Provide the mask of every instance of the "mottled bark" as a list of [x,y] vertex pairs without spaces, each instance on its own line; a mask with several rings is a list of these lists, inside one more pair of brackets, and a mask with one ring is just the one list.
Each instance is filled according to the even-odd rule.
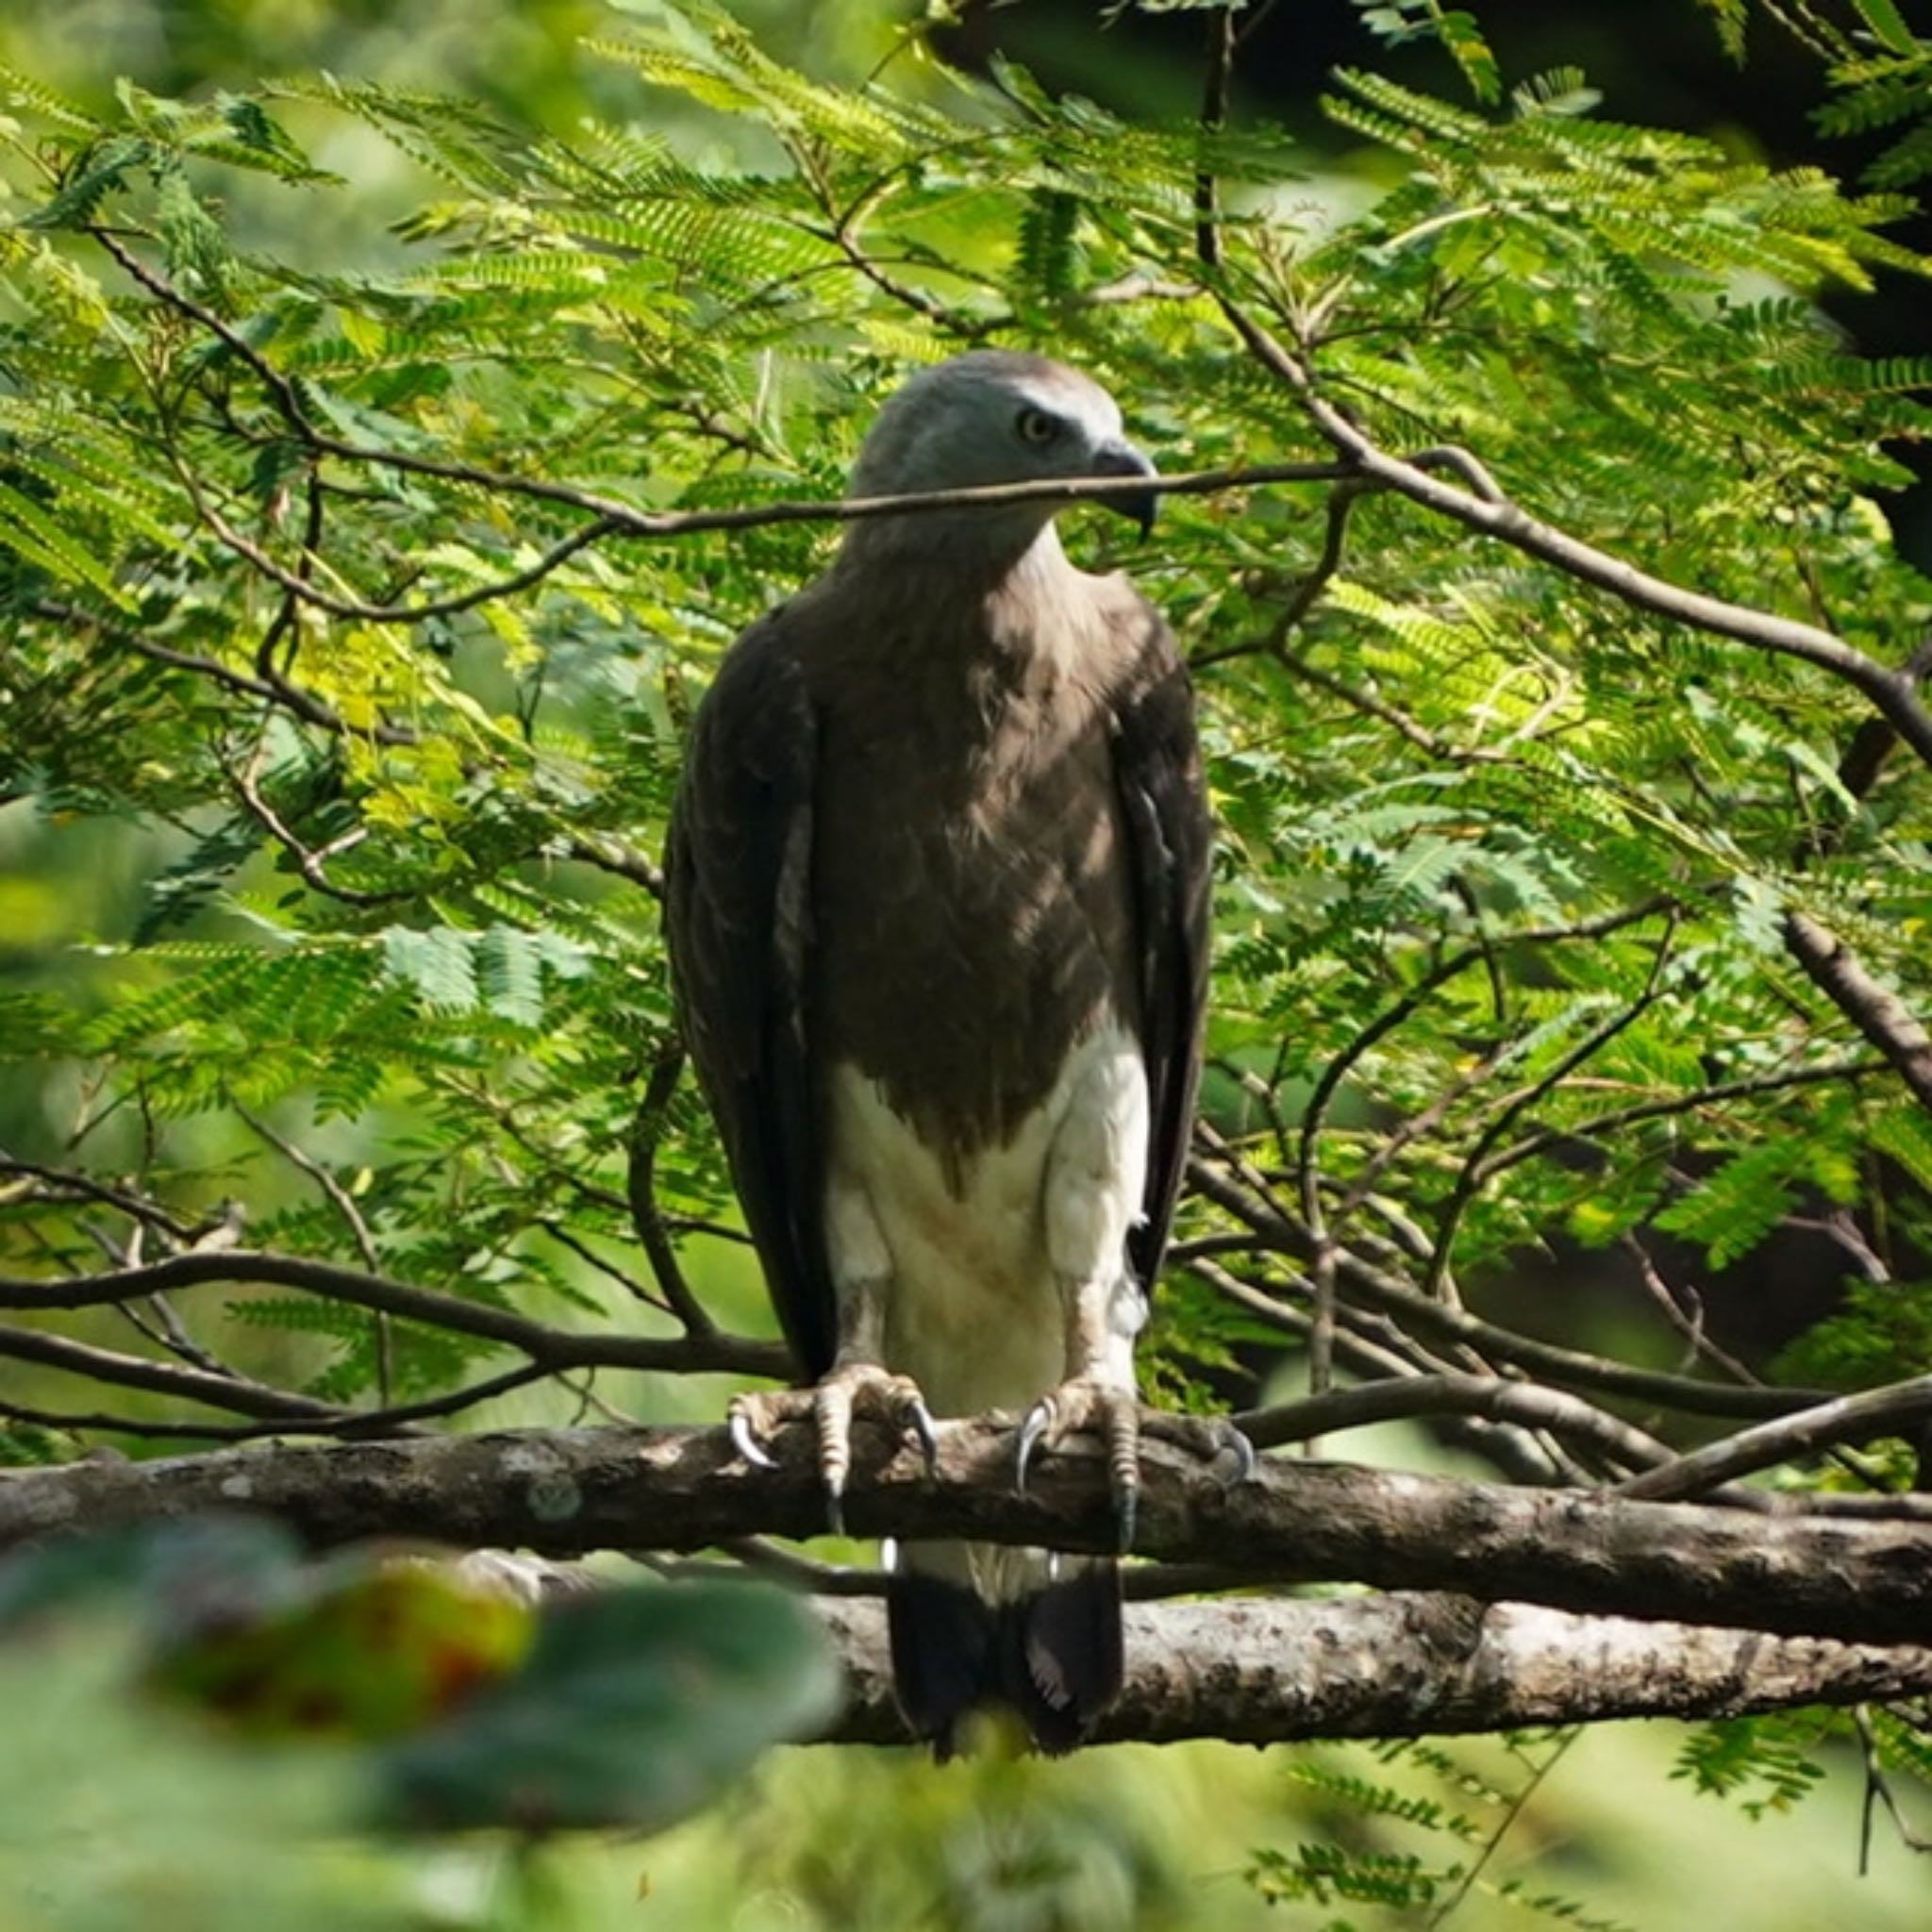
[[[1121,1699],[1102,1721],[1094,1741],[1169,1742],[1202,1737],[1253,1744],[1315,1738],[1434,1736],[1642,1716],[1709,1718],[1795,1706],[1924,1695],[1932,1685],[1932,1650],[1858,1646],[1807,1639],[1773,1639],[1757,1632],[1579,1616],[1525,1605],[1477,1606],[1465,1599],[1400,1593],[1329,1602],[1253,1598],[1126,1607],[1126,1678]],[[851,1696],[828,1740],[901,1742],[907,1734],[892,1704],[880,1605],[842,1598],[818,1606],[843,1657]]]
[[[1599,1492],[1505,1488],[1332,1464],[1266,1459],[1252,1481],[1225,1486],[1192,1453],[1148,1443],[1136,1553],[1278,1582],[1350,1582],[1534,1603],[1579,1612],[1874,1643],[1932,1643],[1932,1525],[1625,1500]],[[211,1507],[256,1507],[281,1517],[317,1546],[400,1535],[466,1548],[510,1546],[564,1557],[602,1549],[691,1550],[758,1533],[807,1538],[824,1528],[824,1510],[801,1434],[781,1441],[783,1466],[768,1473],[745,1468],[720,1429],[612,1428],[262,1447],[143,1463],[92,1462],[0,1476],[0,1548],[38,1533],[158,1519]],[[1111,1515],[1098,1461],[1084,1453],[1046,1457],[1024,1497],[1012,1492],[1010,1431],[976,1421],[942,1426],[938,1473],[929,1480],[908,1448],[881,1464],[882,1444],[863,1431],[845,1515],[855,1535],[958,1536],[1090,1552],[1108,1548]]]

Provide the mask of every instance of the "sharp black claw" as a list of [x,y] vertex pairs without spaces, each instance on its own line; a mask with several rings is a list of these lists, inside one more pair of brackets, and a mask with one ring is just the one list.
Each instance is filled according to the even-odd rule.
[[749,1419],[741,1412],[733,1412],[728,1419],[728,1429],[731,1441],[738,1454],[748,1464],[758,1469],[771,1470],[778,1467],[776,1460],[767,1453],[753,1434]]
[[1049,1400],[1041,1399],[1027,1411],[1019,1430],[1015,1457],[1015,1488],[1021,1493],[1024,1493],[1028,1470],[1036,1448],[1051,1424],[1054,1410]]
[[935,1422],[924,1403],[915,1397],[909,1406],[909,1414],[912,1426],[918,1438],[927,1477],[936,1474],[938,1464],[938,1442]]
[[1246,1434],[1230,1423],[1225,1427],[1226,1446],[1234,1455],[1236,1461],[1235,1472],[1227,1480],[1228,1488],[1254,1478],[1257,1468],[1257,1456],[1254,1443]]

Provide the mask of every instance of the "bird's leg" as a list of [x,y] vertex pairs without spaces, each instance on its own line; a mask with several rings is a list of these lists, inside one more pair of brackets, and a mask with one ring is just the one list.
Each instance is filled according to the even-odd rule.
[[762,1441],[786,1423],[809,1419],[816,1434],[818,1469],[827,1500],[827,1522],[834,1534],[844,1534],[842,1501],[851,1465],[853,1419],[872,1417],[901,1436],[916,1435],[929,1472],[937,1463],[937,1439],[933,1420],[915,1381],[883,1365],[885,1309],[891,1281],[891,1258],[863,1191],[835,1182],[827,1190],[827,1248],[832,1260],[839,1316],[838,1345],[831,1367],[811,1389],[741,1394],[734,1399],[729,1411],[732,1441],[745,1460],[762,1468],[775,1466]]
[[1131,1334],[1144,1317],[1147,1303],[1124,1266],[1112,1281],[1061,1282],[1067,1315],[1068,1380],[1038,1400],[1023,1420],[1016,1449],[1016,1481],[1022,1491],[1034,1456],[1039,1447],[1055,1448],[1068,1436],[1088,1432],[1105,1444],[1120,1548],[1132,1548],[1140,1487],[1140,1445],[1143,1437],[1165,1441],[1203,1460],[1230,1482],[1246,1481],[1255,1472],[1257,1455],[1250,1441],[1228,1420],[1141,1408],[1131,1371]]
[[1131,1548],[1138,1505],[1141,1411],[1131,1366],[1131,1337],[1144,1311],[1144,1301],[1123,1267],[1114,1277],[1060,1278],[1067,1334],[1068,1378],[1035,1403],[1022,1421],[1016,1454],[1016,1481],[1023,1491],[1033,1457],[1041,1446],[1054,1450],[1069,1436],[1087,1432],[1099,1437],[1105,1445],[1121,1549]]
[[1126,1267],[1126,1238],[1139,1208],[1146,1162],[1148,1132],[1145,1074],[1138,1054],[1124,1040],[1122,1051],[1093,1058],[1072,1092],[1050,1152],[1044,1190],[1046,1246],[1059,1290],[1065,1330],[1066,1380],[1038,1400],[1023,1420],[1017,1447],[1016,1480],[1022,1489],[1035,1450],[1055,1447],[1068,1435],[1090,1431],[1104,1441],[1122,1548],[1131,1545],[1139,1487],[1140,1410],[1133,1371],[1133,1340],[1145,1320],[1146,1300]]
[[1038,1400],[1022,1422],[1016,1452],[1016,1482],[1022,1490],[1035,1452],[1080,1432],[1097,1435],[1105,1445],[1120,1547],[1132,1545],[1140,1486],[1140,1445],[1142,1433],[1174,1442],[1213,1462],[1231,1456],[1238,1480],[1253,1473],[1253,1447],[1229,1424],[1141,1410],[1133,1371],[1133,1341],[1147,1317],[1147,1299],[1127,1263],[1126,1240],[1140,1210],[1147,1146],[1146,1080],[1137,1054],[1096,1059],[1075,1091],[1054,1142],[1045,1189],[1047,1245],[1059,1287],[1065,1323],[1067,1379]]

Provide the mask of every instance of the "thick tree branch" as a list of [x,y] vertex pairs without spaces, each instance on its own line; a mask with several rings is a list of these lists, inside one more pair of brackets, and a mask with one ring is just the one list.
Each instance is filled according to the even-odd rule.
[[[1137,1550],[1167,1560],[1234,1567],[1258,1579],[1359,1583],[1535,1602],[1576,1611],[1884,1643],[1932,1641],[1932,1525],[1815,1518],[1630,1501],[1591,1492],[1508,1489],[1337,1465],[1264,1461],[1252,1481],[1224,1485],[1193,1455],[1148,1442]],[[107,1526],[227,1507],[267,1508],[319,1546],[386,1536],[425,1538],[464,1547],[524,1546],[553,1557],[607,1549],[694,1549],[762,1532],[803,1539],[823,1530],[825,1506],[800,1430],[791,1431],[777,1471],[746,1469],[723,1429],[608,1428],[288,1446],[132,1464],[81,1464],[0,1475],[0,1548],[51,1529]],[[1020,1496],[1011,1489],[1012,1431],[989,1421],[942,1424],[937,1470],[928,1480],[916,1452],[902,1445],[883,1468],[862,1448],[844,1510],[854,1534],[905,1539],[941,1535],[1091,1551],[1111,1548],[1113,1521],[1100,1461],[1081,1454],[1050,1457]]]
[[[1645,1716],[1712,1718],[1802,1705],[1834,1705],[1926,1694],[1932,1688],[1932,1650],[1767,1638],[1761,1632],[1583,1617],[1514,1603],[1479,1608],[1457,1599],[1400,1593],[1334,1602],[1253,1598],[1210,1604],[1130,1605],[1125,1612],[1126,1680],[1122,1698],[1102,1722],[1096,1741],[1167,1742],[1200,1737],[1257,1744],[1309,1738],[1432,1736]],[[850,1701],[825,1740],[877,1744],[908,1738],[891,1697],[881,1605],[845,1596],[816,1605],[843,1658]]]

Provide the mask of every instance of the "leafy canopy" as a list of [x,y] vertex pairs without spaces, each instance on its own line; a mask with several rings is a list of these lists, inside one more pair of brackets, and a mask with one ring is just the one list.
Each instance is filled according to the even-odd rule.
[[[1927,50],[1879,0],[1859,0],[1866,38],[1832,43],[1830,129],[1901,127],[1863,189],[1609,118],[1575,72],[1505,85],[1471,15],[1403,5],[1364,10],[1375,33],[1443,37],[1475,100],[1452,105],[1363,70],[1339,75],[1326,110],[1357,148],[1344,179],[1263,127],[1132,125],[1007,68],[970,83],[908,48],[861,89],[805,79],[709,5],[668,6],[598,47],[637,91],[638,118],[541,133],[453,101],[332,76],[176,101],[125,84],[104,115],[8,76],[0,323],[0,830],[10,853],[0,970],[0,1252],[15,1288],[154,1263],[225,1252],[192,1298],[0,1329],[0,1355],[39,1365],[0,1416],[12,1458],[64,1457],[101,1431],[131,1443],[448,1415],[553,1374],[775,1367],[743,1265],[719,1153],[680,1068],[653,896],[684,722],[727,641],[824,561],[832,525],[728,513],[836,497],[864,423],[910,366],[981,341],[1046,345],[1107,381],[1169,471],[1335,463],[1352,437],[1410,470],[1175,496],[1149,550],[1071,518],[1084,559],[1131,567],[1196,662],[1223,842],[1203,1179],[1147,1359],[1165,1395],[1226,1394],[1284,1352],[1322,1381],[1467,1368],[1646,1402],[1645,1427],[1674,1446],[1709,1413],[1772,1414],[1805,1401],[1723,1357],[1656,1264],[1660,1236],[1723,1270],[1800,1221],[1840,1229],[1834,1270],[1860,1283],[1792,1367],[1816,1383],[1866,1386],[1911,1374],[1928,1324],[1932,1114],[1909,1077],[1910,1026],[1932,1008],[1932,785],[1872,697],[1932,625],[1932,586],[1896,554],[1876,494],[1907,483],[1932,361],[1861,358],[1818,314],[1819,291],[1926,269],[1892,234],[1926,165]],[[1459,1304],[1524,1257],[1622,1247],[1663,1310],[1609,1338],[1547,1271],[1539,1283],[1567,1357]],[[308,156],[345,122],[375,132],[421,172],[424,200],[357,261],[308,259],[304,212],[347,190]],[[1485,1435],[1511,1470],[1584,1482],[1630,1473],[1612,1450]],[[1494,508],[1506,499],[1616,566],[1592,575]],[[1268,1877],[1287,1896],[1353,1896],[1307,1858]],[[1695,591],[1740,620],[1686,625],[1646,585]],[[679,1398],[658,1378],[625,1398],[658,1413]]]

